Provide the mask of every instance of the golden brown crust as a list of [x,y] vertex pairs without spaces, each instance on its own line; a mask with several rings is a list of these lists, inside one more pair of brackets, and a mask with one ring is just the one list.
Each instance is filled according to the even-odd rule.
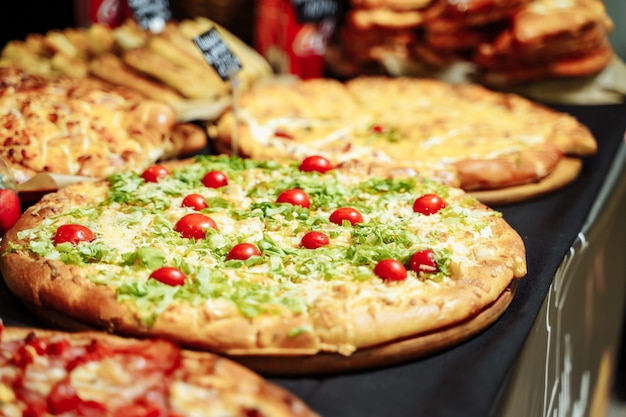
[[[85,268],[38,256],[18,247],[26,243],[20,232],[38,226],[44,219],[71,207],[92,207],[100,202],[108,188],[108,182],[103,182],[75,185],[45,196],[40,202],[30,207],[3,239],[0,245],[0,269],[9,289],[28,304],[60,313],[89,326],[125,335],[163,337],[190,347],[226,353],[232,355],[309,355],[324,351],[349,355],[354,350],[441,328],[467,319],[498,298],[512,280],[524,276],[526,272],[524,245],[520,237],[500,216],[486,216],[490,237],[477,242],[473,231],[455,232],[454,239],[462,243],[461,252],[467,251],[468,261],[451,264],[451,278],[439,283],[434,282],[425,284],[416,279],[400,283],[341,281],[323,288],[324,296],[317,297],[304,312],[297,313],[282,309],[280,314],[264,314],[254,317],[244,317],[232,305],[216,299],[196,305],[180,302],[171,303],[150,325],[140,319],[139,312],[133,303],[118,301],[115,286],[108,284],[97,284],[87,279]],[[461,190],[454,190],[448,198],[448,202],[464,201],[464,209],[491,212],[478,202],[466,201]],[[387,166],[377,166],[366,169],[382,176],[414,176],[414,172]],[[361,166],[344,166],[349,176],[364,171]],[[176,161],[167,165],[173,169],[191,161]],[[311,290],[303,283],[299,290],[306,292]],[[311,329],[293,335],[293,329]],[[153,244],[162,244],[156,239]]]
[[486,190],[470,191],[470,194],[489,206],[504,205],[525,201],[532,197],[537,197],[547,194],[563,187],[575,180],[578,176],[582,168],[582,161],[578,158],[565,157],[560,159],[554,170],[540,181],[509,187],[502,189]]
[[[290,417],[313,417],[318,416],[303,401],[283,388],[264,379],[259,375],[231,360],[206,352],[180,350],[181,360],[180,367],[182,371],[172,375],[163,375],[164,379],[169,377],[172,388],[167,390],[169,396],[174,399],[178,394],[174,386],[178,381],[200,390],[209,389],[212,395],[211,404],[221,403],[216,415],[222,415],[224,408],[238,413],[253,410],[265,416]],[[43,338],[49,337],[62,338],[74,346],[83,346],[94,341],[105,342],[109,348],[122,349],[139,344],[152,342],[129,338],[124,338],[102,332],[88,331],[70,333],[56,330],[22,327],[4,327],[0,333],[0,342],[20,341],[33,335]],[[196,398],[188,402],[189,411],[202,406],[204,412],[210,413],[211,407],[200,398]],[[141,375],[136,375],[138,385],[142,384]],[[177,397],[172,403],[181,404]]]

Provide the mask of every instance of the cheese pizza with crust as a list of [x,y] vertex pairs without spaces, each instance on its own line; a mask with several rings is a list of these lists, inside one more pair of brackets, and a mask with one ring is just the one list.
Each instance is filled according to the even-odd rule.
[[499,93],[475,84],[451,84],[432,79],[371,77],[362,76],[343,83],[328,79],[299,81],[294,84],[263,85],[241,95],[236,126],[233,111],[227,112],[209,131],[215,138],[219,150],[257,158],[299,158],[320,153],[335,162],[356,158],[413,167],[435,177],[458,184],[465,190],[498,190],[513,186],[539,182],[547,177],[568,157],[581,157],[594,154],[598,145],[587,127],[568,114],[558,112],[516,95]]
[[188,123],[177,123],[174,111],[167,104],[147,99],[137,92],[121,87],[114,87],[97,80],[65,77],[45,78],[14,68],[0,68],[0,155],[9,165],[18,183],[24,182],[36,174],[41,172],[102,178],[116,171],[137,168],[144,168],[158,160],[197,151],[206,145],[206,134],[196,126]]
[[54,330],[18,327],[3,327],[0,322],[0,415],[9,417],[63,415],[68,417],[81,416],[184,416],[192,417],[243,416],[312,417],[318,416],[295,396],[231,360],[206,352],[194,352],[182,349],[173,343],[160,339],[139,339],[122,338],[100,332],[86,332],[68,333]]
[[125,335],[162,337],[189,347],[234,355],[310,356],[323,352],[349,356],[357,350],[385,344],[462,323],[490,306],[514,281],[527,273],[523,240],[501,216],[461,190],[421,176],[412,169],[352,161],[336,166],[320,155],[288,164],[223,156],[199,156],[193,159],[152,166],[144,171],[118,173],[101,182],[77,184],[49,194],[26,211],[14,227],[5,234],[0,247],[0,270],[11,291],[45,318],[60,317],[61,326],[76,323]]

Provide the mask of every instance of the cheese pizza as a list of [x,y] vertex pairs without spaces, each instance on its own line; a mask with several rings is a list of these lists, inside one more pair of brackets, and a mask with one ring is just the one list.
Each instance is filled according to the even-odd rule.
[[17,327],[4,327],[0,323],[0,415],[10,417],[63,415],[68,417],[79,416],[191,416],[199,417],[240,416],[313,417],[317,415],[295,396],[240,365],[222,357],[208,353],[183,350],[173,343],[158,339],[129,339],[98,332],[64,333],[59,331]]
[[197,126],[187,123],[177,123],[174,111],[168,105],[146,98],[140,94],[122,87],[113,87],[98,80],[61,77],[51,79],[37,76],[16,68],[0,67],[0,155],[9,165],[18,184],[24,182],[39,172],[74,175],[102,178],[118,170],[144,168],[158,160],[197,151],[206,145],[206,134]]
[[359,349],[381,345],[460,323],[480,313],[505,292],[511,283],[526,274],[524,241],[499,214],[458,189],[418,175],[414,170],[352,161],[336,166],[320,155],[287,164],[223,156],[198,156],[194,159],[152,166],[143,171],[118,173],[101,182],[77,184],[47,195],[31,207],[5,235],[0,246],[0,270],[10,290],[44,317],[60,316],[59,324],[70,326],[77,324],[126,335],[163,337],[189,347],[234,355],[314,355],[324,351],[348,356]]
[[450,84],[431,79],[370,77],[362,76],[343,83],[328,79],[299,81],[293,84],[275,84],[260,86],[242,95],[237,111],[238,120],[235,128],[234,111],[227,111],[209,131],[216,141],[219,150],[262,159],[273,158],[300,158],[313,154],[321,154],[335,162],[356,158],[409,166],[453,184],[457,181],[464,190],[495,190],[539,181],[548,176],[566,156],[579,157],[594,154],[598,145],[589,130],[572,116],[552,110],[517,95],[498,93],[473,84]]

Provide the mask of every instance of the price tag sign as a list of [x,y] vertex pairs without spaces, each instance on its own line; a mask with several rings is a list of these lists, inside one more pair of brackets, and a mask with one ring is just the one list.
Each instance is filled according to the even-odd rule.
[[160,33],[164,28],[166,23],[173,17],[170,9],[168,0],[128,0],[128,4],[133,13],[135,19],[142,28],[149,30],[154,33]]
[[291,0],[291,2],[294,7],[298,22],[303,23],[314,23],[319,22],[329,17],[333,17],[337,15],[339,11],[339,6],[337,0]]
[[195,44],[201,51],[206,61],[215,69],[218,74],[224,81],[232,79],[239,71],[242,67],[240,60],[232,52],[228,46],[223,40],[215,28],[213,28],[193,38]]

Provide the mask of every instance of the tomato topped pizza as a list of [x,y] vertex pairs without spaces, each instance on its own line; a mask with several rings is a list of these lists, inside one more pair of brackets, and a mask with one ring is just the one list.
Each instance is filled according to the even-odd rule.
[[322,154],[336,163],[354,158],[413,167],[423,173],[467,190],[501,190],[505,188],[545,180],[568,156],[577,158],[594,154],[597,148],[595,139],[587,128],[570,115],[554,111],[519,96],[494,92],[478,85],[466,84],[451,84],[431,79],[371,77],[362,76],[343,83],[335,80],[319,79],[261,86],[241,95],[236,123],[233,110],[226,112],[216,125],[209,128],[219,150],[261,159],[285,158],[298,159],[314,154]]
[[412,169],[393,168],[353,161],[336,166],[320,155],[287,164],[223,156],[199,156],[194,159],[152,166],[143,171],[116,173],[104,181],[74,185],[48,195],[27,210],[0,243],[0,269],[10,290],[36,310],[89,326],[127,335],[162,337],[187,346],[235,355],[313,355],[321,351],[349,355],[358,349],[387,343],[459,323],[479,313],[505,291],[512,281],[526,275],[525,248],[521,238],[498,213],[460,190],[416,174]]
[[97,332],[65,333],[58,331],[27,328],[3,327],[0,321],[0,415],[8,417],[64,415],[68,417],[81,416],[129,416],[178,417],[257,416],[313,417],[317,415],[295,396],[230,360],[205,352],[184,351],[173,343],[159,339],[128,339]]

